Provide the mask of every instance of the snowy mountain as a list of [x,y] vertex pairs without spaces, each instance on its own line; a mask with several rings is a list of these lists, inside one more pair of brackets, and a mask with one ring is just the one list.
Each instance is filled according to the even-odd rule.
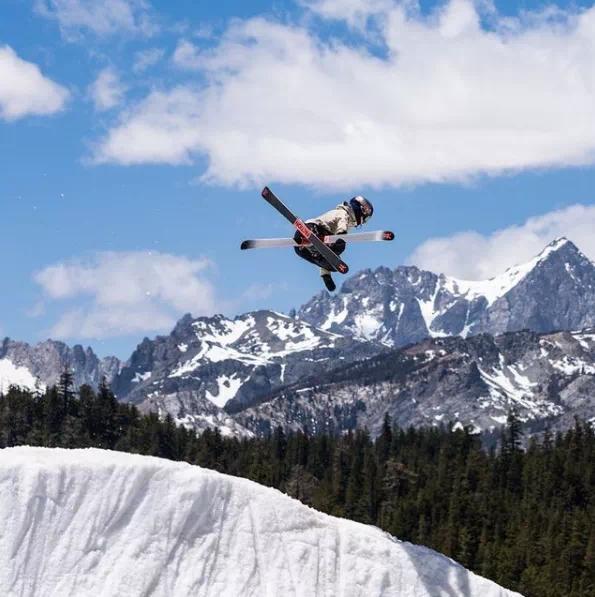
[[73,372],[75,385],[89,384],[96,387],[104,376],[109,384],[118,372],[121,362],[115,357],[98,358],[91,348],[78,345],[70,347],[63,343],[51,340],[44,341],[33,346],[23,342],[18,342],[5,337],[0,346],[0,391],[6,391],[10,385],[16,385],[34,390],[55,384],[64,370],[68,369]]
[[553,242],[531,261],[511,268],[501,275],[486,281],[466,281],[421,270],[413,266],[401,266],[393,270],[382,267],[374,271],[365,270],[345,282],[336,296],[323,292],[300,308],[297,317],[325,330],[384,343],[389,346],[404,346],[424,339],[456,335],[465,337],[480,333],[500,334],[509,331],[528,329],[539,332],[582,329],[595,326],[595,265],[569,240],[562,238]]
[[316,373],[321,374],[343,362],[358,360],[380,353],[384,347],[316,329],[308,324],[271,311],[258,311],[230,319],[221,315],[193,319],[189,314],[180,320],[170,335],[143,341],[114,380],[113,387],[119,398],[141,405],[142,410],[155,410],[162,413],[169,412],[180,422],[200,428],[217,424],[224,430],[240,431],[227,415],[256,404],[280,387]]
[[374,527],[324,515],[276,491],[245,480],[184,464],[136,455],[98,450],[68,450],[20,447],[0,450],[0,594],[6,597],[31,597],[39,595],[126,597],[145,596],[289,595],[311,597],[318,595],[428,597],[463,595],[470,597],[511,597],[519,595],[475,575],[450,559],[428,549],[399,541]]
[[[346,281],[338,294],[321,293],[300,309],[296,318],[265,310],[245,314],[232,319],[220,315],[199,318],[183,317],[169,335],[143,340],[125,364],[110,356],[100,361],[90,349],[48,341],[33,347],[6,339],[0,347],[0,389],[14,383],[32,388],[55,383],[66,365],[74,372],[76,386],[86,382],[95,387],[104,375],[119,399],[139,405],[142,410],[172,415],[177,422],[199,430],[217,425],[224,434],[251,435],[278,423],[290,428],[347,429],[363,424],[374,430],[387,409],[393,413],[395,421],[402,425],[452,420],[486,429],[503,422],[509,404],[519,404],[527,421],[541,421],[550,416],[561,426],[575,415],[595,417],[592,404],[577,397],[591,389],[592,356],[572,334],[559,336],[557,350],[535,345],[536,334],[512,336],[528,349],[520,364],[530,373],[479,366],[504,346],[501,338],[463,342],[485,332],[492,335],[525,329],[541,332],[595,328],[595,267],[569,240],[559,238],[529,262],[484,282],[463,281],[410,267],[362,271]],[[418,357],[410,377],[382,381],[372,394],[356,372],[374,370],[378,361],[390,371],[408,355],[428,350],[437,355],[430,367],[421,367],[423,359]],[[585,375],[576,383],[571,383],[576,370],[555,365],[583,358]],[[362,361],[362,366],[344,369],[350,381],[346,388],[332,385],[341,366]],[[372,359],[401,346],[412,346],[404,352]],[[410,407],[405,409],[397,398],[406,395],[411,388]],[[560,382],[570,400],[554,398]],[[307,388],[332,387],[332,399],[324,392]],[[432,375],[434,365],[443,371],[439,380]],[[426,397],[432,394],[432,411],[428,411]],[[458,384],[457,379],[482,381]],[[516,363],[505,351],[501,357]],[[588,333],[580,341],[589,346]]]
[[265,432],[279,425],[286,429],[337,432],[366,427],[374,435],[380,431],[385,412],[401,427],[452,423],[471,426],[476,432],[490,430],[505,423],[509,410],[514,406],[530,432],[543,429],[546,423],[554,430],[572,427],[575,416],[595,422],[595,329],[581,332],[562,332],[542,335],[527,331],[508,333],[500,336],[480,335],[465,339],[457,337],[429,339],[418,344],[339,369],[320,379],[309,379],[281,391],[270,401],[236,414],[236,422],[256,433]]

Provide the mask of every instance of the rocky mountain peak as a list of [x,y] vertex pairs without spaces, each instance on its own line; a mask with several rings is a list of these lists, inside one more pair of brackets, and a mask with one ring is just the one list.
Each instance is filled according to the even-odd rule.
[[322,372],[335,366],[339,363],[362,359],[382,351],[382,347],[315,328],[306,322],[269,310],[260,310],[229,318],[223,315],[193,318],[187,315],[178,322],[170,335],[143,341],[116,377],[113,386],[118,398],[140,404],[143,409],[172,413],[177,420],[196,428],[217,424],[230,432],[242,432],[230,422],[229,414],[258,403],[269,395],[273,389],[295,381],[314,372]]
[[120,367],[120,361],[115,357],[106,357],[100,360],[90,347],[85,348],[80,345],[69,346],[62,342],[49,339],[34,345],[5,338],[0,346],[0,389],[5,389],[12,383],[33,389],[39,389],[56,383],[65,369],[72,371],[75,386],[86,384],[96,387],[104,377],[108,383],[112,382]]
[[392,270],[385,268],[363,270],[347,280],[337,294],[320,293],[297,311],[298,317],[322,329],[384,343],[389,346],[403,346],[423,339],[454,335],[466,336],[483,332],[495,334],[526,328],[541,332],[563,329],[578,329],[595,324],[595,266],[569,239],[557,238],[530,261],[511,267],[503,273],[488,280],[478,281],[461,280],[445,275],[421,270],[415,266],[400,266]]

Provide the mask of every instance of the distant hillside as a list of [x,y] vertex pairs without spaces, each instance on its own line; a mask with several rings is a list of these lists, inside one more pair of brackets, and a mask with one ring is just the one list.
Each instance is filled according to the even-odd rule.
[[49,340],[33,345],[5,338],[0,344],[0,391],[6,391],[11,384],[32,389],[40,389],[56,383],[61,373],[66,369],[73,373],[75,385],[89,384],[96,388],[104,377],[109,384],[115,378],[121,365],[120,361],[115,357],[107,357],[100,360],[90,347],[84,348],[78,345],[71,347],[62,342]]
[[546,426],[554,430],[566,429],[573,425],[575,416],[595,422],[595,329],[581,332],[562,332],[542,335],[526,331],[509,333],[494,337],[484,334],[463,339],[458,337],[429,339],[417,344],[337,369],[329,374],[313,377],[278,391],[271,400],[237,414],[234,420],[256,433],[268,432],[280,424],[284,429],[336,432],[365,427],[374,435],[379,433],[386,412],[402,427],[439,424],[450,422],[471,427],[475,432],[489,431],[502,425],[513,408],[532,431],[543,430]]

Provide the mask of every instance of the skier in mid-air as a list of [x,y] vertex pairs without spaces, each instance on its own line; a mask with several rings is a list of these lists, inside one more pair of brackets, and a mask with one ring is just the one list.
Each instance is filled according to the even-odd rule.
[[[373,214],[373,207],[370,201],[362,196],[355,196],[348,202],[343,202],[333,209],[317,217],[305,221],[306,226],[311,229],[316,236],[322,239],[326,236],[347,234],[352,228],[360,226],[367,222]],[[300,257],[320,267],[320,275],[327,289],[332,292],[336,287],[327,262],[324,258],[312,245],[307,246],[295,246],[295,251]],[[347,246],[343,239],[339,239],[327,246],[337,255],[341,255]],[[307,242],[298,230],[294,236],[294,241],[299,245]]]
[[298,256],[320,267],[321,277],[327,289],[332,292],[337,288],[330,273],[335,271],[344,275],[348,273],[349,267],[340,257],[346,246],[346,241],[350,243],[388,241],[394,240],[395,236],[391,230],[380,230],[364,232],[355,232],[345,239],[339,237],[345,235],[353,228],[366,223],[373,214],[373,206],[364,196],[357,196],[318,217],[303,221],[277,197],[269,187],[264,187],[260,195],[298,231],[293,238],[268,238],[250,239],[241,241],[240,250],[286,247],[293,247]]

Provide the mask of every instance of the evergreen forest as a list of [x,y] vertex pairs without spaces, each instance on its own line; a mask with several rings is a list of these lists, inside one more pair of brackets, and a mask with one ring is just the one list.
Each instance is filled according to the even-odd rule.
[[223,437],[218,430],[208,430],[200,435],[174,424],[173,418],[141,413],[135,406],[118,402],[106,383],[96,391],[85,385],[74,393],[70,374],[64,373],[58,385],[39,394],[13,387],[0,396],[0,448],[22,444],[64,448],[98,447],[180,460],[250,479],[278,489],[323,512],[378,526],[400,539],[426,545],[457,560],[466,567],[528,597],[595,597],[595,431],[591,425],[577,420],[573,429],[553,435],[546,432],[542,439],[523,442],[521,426],[513,411],[502,431],[498,449],[484,449],[479,436],[466,429],[440,428],[399,429],[386,417],[381,435],[373,440],[365,430],[337,436],[290,433],[277,429],[267,438],[240,439]]

